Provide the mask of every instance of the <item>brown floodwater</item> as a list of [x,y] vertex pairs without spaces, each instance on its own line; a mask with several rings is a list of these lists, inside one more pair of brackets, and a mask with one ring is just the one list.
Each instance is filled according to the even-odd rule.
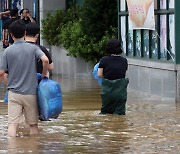
[[[0,103],[0,153],[27,153],[40,154],[44,153],[65,154],[78,153],[76,154],[87,153],[107,153],[114,154],[129,153],[160,154],[169,153],[176,154],[180,153],[180,105],[171,99],[160,98],[144,95],[128,90],[127,115],[123,116],[111,115],[99,115],[101,104],[100,92],[101,90],[95,81],[91,79],[79,79],[63,78],[56,76],[51,77],[60,83],[61,85],[63,97],[63,110],[58,119],[51,119],[51,121],[39,122],[40,135],[34,136],[29,136],[26,124],[20,124],[18,137],[14,138],[7,138],[7,103]],[[0,98],[3,99],[4,91],[1,84],[1,89]]]

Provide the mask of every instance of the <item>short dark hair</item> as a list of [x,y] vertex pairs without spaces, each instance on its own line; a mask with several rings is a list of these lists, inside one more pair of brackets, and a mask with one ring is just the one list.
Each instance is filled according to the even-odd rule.
[[26,26],[25,28],[25,23],[21,20],[16,20],[18,21],[14,21],[9,27],[9,32],[16,38],[22,38],[25,34]]
[[10,12],[10,16],[13,17],[18,15],[18,9],[16,7],[15,9],[11,9]]
[[119,40],[115,39],[111,39],[107,41],[106,44],[105,51],[109,54],[119,54],[123,53],[123,51],[121,47],[121,42]]
[[28,36],[32,36],[33,37],[38,34],[39,34],[40,30],[39,25],[37,23],[33,23],[31,22],[27,24],[26,27],[26,35]]
[[25,8],[20,10],[20,16],[22,14],[24,10],[27,10],[29,13],[29,9]]
[[24,9],[21,9],[19,13],[21,15],[23,13]]
[[26,10],[29,14],[29,9],[25,8],[24,8],[22,12],[22,13]]

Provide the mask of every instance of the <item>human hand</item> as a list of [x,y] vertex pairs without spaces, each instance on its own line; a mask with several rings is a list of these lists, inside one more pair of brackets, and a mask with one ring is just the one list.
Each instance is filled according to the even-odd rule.
[[42,73],[41,77],[42,79],[45,78],[49,78],[49,73],[47,72],[46,74]]
[[29,14],[28,12],[27,17],[31,18],[32,17],[30,13]]
[[8,46],[9,45],[9,41],[8,40],[4,40],[4,45]]

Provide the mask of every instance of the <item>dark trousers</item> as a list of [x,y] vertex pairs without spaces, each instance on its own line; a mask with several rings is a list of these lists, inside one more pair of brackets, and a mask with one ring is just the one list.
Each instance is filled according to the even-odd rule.
[[114,80],[102,79],[102,91],[101,95],[102,101],[101,114],[112,114],[125,115],[126,111],[127,92],[127,88],[129,81],[128,79],[120,79]]

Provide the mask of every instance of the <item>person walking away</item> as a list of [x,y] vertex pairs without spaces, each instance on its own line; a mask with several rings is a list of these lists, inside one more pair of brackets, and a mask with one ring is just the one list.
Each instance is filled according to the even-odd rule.
[[10,24],[9,31],[12,36],[13,40],[15,41],[14,44],[5,49],[1,58],[0,65],[0,82],[1,82],[6,71],[8,71],[8,82],[7,87],[9,92],[8,101],[9,99],[8,106],[8,137],[15,137],[18,125],[21,121],[22,116],[24,113],[26,123],[29,125],[30,135],[34,134],[38,134],[38,108],[36,94],[37,87],[38,83],[36,75],[36,63],[37,59],[41,59],[43,63],[43,67],[42,78],[46,76],[48,68],[49,63],[48,59],[42,51],[35,45],[24,42],[25,32],[25,25],[22,20],[18,20]]
[[[28,23],[30,24],[26,24],[26,34],[25,39],[27,43],[35,44],[41,49],[48,58],[49,60],[49,64],[48,71],[52,71],[54,69],[54,65],[53,62],[51,58],[51,56],[47,49],[43,46],[36,44],[37,40],[38,40],[40,29],[38,24],[36,23]],[[42,62],[43,61],[39,60],[37,62],[37,73],[41,73],[42,75],[43,67]]]
[[101,95],[102,101],[101,114],[112,114],[125,115],[126,109],[127,92],[127,88],[129,81],[128,79],[125,79],[127,68],[128,70],[128,64],[127,59],[121,56],[122,52],[123,52],[121,48],[121,42],[115,39],[110,39],[106,44],[106,51],[108,55],[103,57],[100,61],[98,71],[98,77],[102,78],[102,91]]

